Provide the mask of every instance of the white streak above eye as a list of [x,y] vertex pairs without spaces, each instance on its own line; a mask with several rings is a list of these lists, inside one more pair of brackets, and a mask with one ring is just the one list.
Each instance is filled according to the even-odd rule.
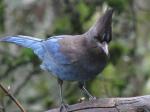
[[109,55],[108,44],[105,42],[103,42],[101,48],[102,46],[103,51],[105,52],[108,57]]

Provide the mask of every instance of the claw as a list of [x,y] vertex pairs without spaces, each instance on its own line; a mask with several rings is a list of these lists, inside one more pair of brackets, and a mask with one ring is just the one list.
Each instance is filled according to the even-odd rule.
[[89,101],[92,101],[98,99],[94,96],[91,96],[89,99]]
[[68,112],[69,106],[70,105],[62,103],[60,107],[60,111],[58,112]]

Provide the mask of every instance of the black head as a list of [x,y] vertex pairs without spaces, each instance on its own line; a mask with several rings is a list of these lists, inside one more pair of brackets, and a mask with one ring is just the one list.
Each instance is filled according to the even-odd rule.
[[111,41],[112,37],[112,30],[111,26],[112,20],[113,9],[109,9],[111,10],[107,10],[103,16],[98,20],[96,24],[97,24],[96,27],[97,36],[95,38],[101,42],[102,44],[104,42],[109,43]]
[[107,10],[103,16],[99,18],[95,25],[94,25],[90,28],[88,32],[87,32],[91,39],[92,38],[93,38],[97,40],[101,43],[105,42],[108,43],[111,41],[112,37],[112,30],[111,26],[112,20],[113,9],[108,9],[110,10]]

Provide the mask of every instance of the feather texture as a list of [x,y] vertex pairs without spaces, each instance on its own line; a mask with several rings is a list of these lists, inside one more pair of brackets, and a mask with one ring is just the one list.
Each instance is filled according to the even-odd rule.
[[109,43],[111,39],[111,24],[112,10],[108,10],[101,19],[99,19],[97,23],[87,32],[83,34],[79,35],[65,35],[55,36],[51,37],[46,40],[35,38],[33,37],[20,35],[16,36],[11,36],[3,38],[0,39],[1,42],[10,42],[24,47],[31,48],[34,52],[41,60],[42,61],[41,68],[50,72],[55,76],[62,80],[71,80],[84,81],[93,78],[103,70],[107,63],[108,57],[108,56],[104,48],[106,48],[107,43]]

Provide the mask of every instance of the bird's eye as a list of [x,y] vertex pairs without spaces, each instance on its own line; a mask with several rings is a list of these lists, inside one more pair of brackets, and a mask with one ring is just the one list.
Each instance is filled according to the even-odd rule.
[[111,40],[111,34],[107,31],[108,32],[104,32],[103,35],[95,36],[94,39],[97,40],[97,41],[103,43],[101,42],[105,42],[109,43]]
[[102,40],[105,40],[106,36],[106,33],[104,33],[102,37]]
[[102,39],[104,41],[108,42],[109,40],[109,33],[104,33]]
[[108,42],[110,41],[110,36],[109,32],[105,32],[102,37],[102,42],[105,42],[103,41]]

